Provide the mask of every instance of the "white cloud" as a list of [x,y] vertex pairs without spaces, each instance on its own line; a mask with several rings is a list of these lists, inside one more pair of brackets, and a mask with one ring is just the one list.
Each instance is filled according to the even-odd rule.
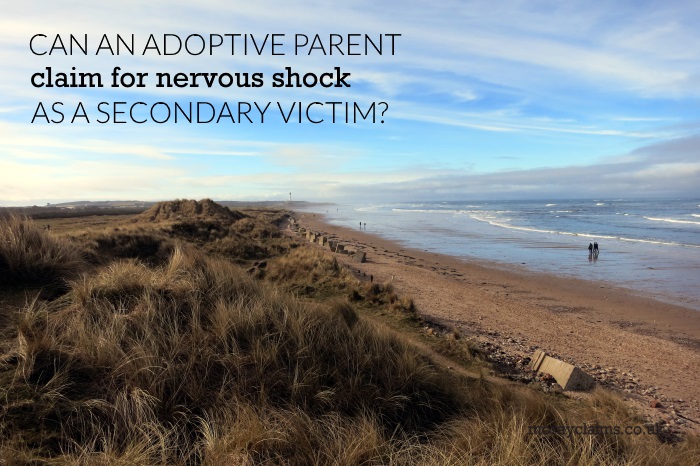
[[452,93],[458,100],[467,102],[470,101],[476,100],[480,97],[474,92],[469,90],[465,90],[461,91],[453,91]]
[[3,175],[3,182],[0,186],[0,200],[4,203],[31,202],[38,199],[86,199],[99,200],[109,198],[123,198],[125,193],[135,196],[153,198],[167,194],[177,197],[176,192],[170,188],[172,177],[183,176],[185,171],[166,167],[146,167],[142,165],[123,163],[116,161],[78,161],[64,160],[60,165],[28,164],[14,161],[0,160],[0,171]]
[[[95,139],[90,137],[90,130],[84,128],[73,131],[68,131],[52,134],[48,133],[38,134],[32,125],[24,125],[0,122],[0,148],[4,148],[8,153],[20,154],[30,147],[35,153],[42,149],[45,157],[52,151],[72,151],[95,156],[121,154],[151,159],[166,160],[171,160],[172,156],[166,154],[156,146],[144,144],[121,142],[105,139]],[[72,137],[66,138],[66,133]]]

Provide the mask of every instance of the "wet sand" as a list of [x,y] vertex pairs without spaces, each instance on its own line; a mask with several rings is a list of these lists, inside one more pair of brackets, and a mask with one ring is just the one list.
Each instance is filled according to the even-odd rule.
[[[663,419],[675,428],[700,432],[700,311],[658,301],[606,283],[567,278],[524,270],[518,266],[509,271],[486,262],[465,261],[454,257],[409,248],[366,232],[323,223],[321,214],[296,213],[300,226],[320,232],[367,253],[367,262],[360,264],[338,255],[355,272],[380,282],[391,281],[398,293],[412,297],[423,317],[446,326],[452,326],[468,338],[513,360],[529,356],[538,348],[581,367],[603,385],[617,390],[633,404],[654,419]],[[653,399],[661,400],[661,407],[648,408]]]

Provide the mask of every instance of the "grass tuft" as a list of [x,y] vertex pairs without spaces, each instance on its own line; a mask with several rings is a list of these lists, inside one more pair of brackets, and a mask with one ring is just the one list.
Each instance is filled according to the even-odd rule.
[[15,285],[59,285],[78,274],[83,268],[83,262],[80,254],[75,247],[65,239],[53,236],[50,232],[38,228],[32,221],[14,214],[0,217],[0,284]]

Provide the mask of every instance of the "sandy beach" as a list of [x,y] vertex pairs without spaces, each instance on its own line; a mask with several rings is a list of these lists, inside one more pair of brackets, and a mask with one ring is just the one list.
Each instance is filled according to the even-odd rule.
[[[453,257],[409,248],[363,231],[334,226],[324,222],[321,214],[297,213],[295,217],[301,226],[324,234],[354,248],[367,252],[367,263],[354,263],[346,255],[337,257],[362,278],[382,282],[391,281],[397,291],[413,299],[425,319],[456,330],[513,366],[538,349],[577,365],[593,376],[599,384],[617,391],[632,404],[654,420],[664,420],[677,429],[700,432],[700,328],[700,311],[661,302],[603,282],[586,281],[527,271],[519,265],[508,271],[485,262],[464,261]],[[649,406],[657,399],[655,409]]]

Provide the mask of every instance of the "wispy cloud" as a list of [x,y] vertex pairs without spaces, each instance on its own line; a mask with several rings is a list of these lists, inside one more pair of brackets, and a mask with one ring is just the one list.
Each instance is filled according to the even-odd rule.
[[[94,139],[88,130],[69,131],[51,135],[37,135],[32,126],[0,122],[0,147],[9,154],[22,155],[28,147],[37,152],[41,150],[45,153],[59,150],[63,152],[68,151],[91,154],[93,156],[122,154],[150,159],[168,160],[173,159],[156,146],[145,144],[121,142],[116,142],[110,139]],[[68,134],[71,138],[65,138]]]

